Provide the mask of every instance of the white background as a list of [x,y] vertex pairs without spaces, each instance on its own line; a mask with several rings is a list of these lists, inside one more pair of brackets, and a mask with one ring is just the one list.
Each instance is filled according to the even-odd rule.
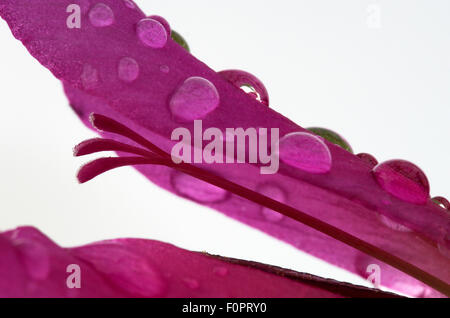
[[[271,98],[271,107],[303,126],[323,126],[338,131],[349,140],[356,152],[370,152],[380,160],[399,158],[410,160],[423,168],[429,178],[433,195],[450,196],[449,182],[450,92],[450,2],[445,0],[426,1],[396,0],[387,1],[349,0],[271,1],[141,0],[137,2],[146,13],[164,16],[188,41],[194,54],[217,71],[232,68],[243,69],[255,74],[265,83]],[[72,158],[72,147],[82,140],[93,137],[93,133],[83,126],[69,107],[59,82],[26,52],[22,44],[13,38],[5,22],[0,20],[0,134],[1,138],[0,193],[0,231],[26,224],[36,226],[61,245],[74,246],[105,239],[121,237],[143,237],[169,242],[184,248],[274,264],[327,277],[364,284],[361,279],[337,269],[304,254],[255,230],[227,218],[216,212],[179,198],[156,187],[131,168],[125,168],[106,174],[85,185],[79,185],[74,177],[78,167],[88,159]],[[379,9],[381,25],[376,23]]]

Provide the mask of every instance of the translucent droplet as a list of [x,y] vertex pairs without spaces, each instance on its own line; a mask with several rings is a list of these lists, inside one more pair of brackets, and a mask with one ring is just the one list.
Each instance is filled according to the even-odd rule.
[[136,6],[132,0],[124,0],[125,5],[129,8],[131,9],[135,9],[136,7]]
[[450,203],[446,198],[438,196],[439,197],[436,197],[432,198],[432,201],[440,206],[445,209],[450,210]]
[[216,267],[213,269],[213,273],[217,275],[218,276],[225,277],[228,273],[228,269],[224,267]]
[[19,250],[22,261],[24,264],[28,274],[32,279],[37,280],[44,280],[48,277],[50,270],[50,262],[48,253],[45,247],[36,242],[18,240],[16,243]]
[[136,30],[138,37],[143,44],[149,47],[154,48],[163,48],[166,44],[168,37],[167,32],[165,28],[159,21],[149,18],[145,18],[138,22]]
[[177,193],[183,196],[201,203],[217,203],[224,200],[228,198],[228,192],[221,188],[215,186],[203,181],[186,174],[178,172],[174,172],[171,176],[171,182]]
[[[286,203],[286,193],[279,187],[275,185],[269,184],[265,184],[257,187],[257,192],[263,195],[282,203]],[[277,222],[281,221],[285,216],[273,210],[263,206],[261,208],[261,213],[265,219],[271,222]]]
[[199,282],[196,280],[192,278],[184,278],[183,281],[185,285],[191,289],[198,289],[200,286]]
[[171,34],[171,29],[170,25],[167,20],[160,16],[156,15],[151,15],[153,16],[149,16],[149,18],[157,21],[161,23],[164,27],[167,33],[167,34]]
[[366,163],[372,168],[376,166],[378,163],[377,159],[375,157],[370,154],[365,153],[364,153],[357,154],[357,156]]
[[175,119],[182,121],[191,121],[203,118],[218,107],[220,102],[218,91],[212,83],[206,79],[199,77],[191,77],[184,82],[176,91],[173,95],[169,103],[170,109]]
[[329,172],[332,165],[332,159],[331,154],[326,144],[317,136],[307,133],[300,132],[298,133],[292,133],[285,136],[280,140],[279,147],[279,157],[284,163],[307,172],[319,174]]
[[130,83],[136,80],[139,74],[139,66],[137,62],[137,61],[132,58],[128,57],[125,57],[120,60],[118,67],[118,76],[122,81]]
[[171,34],[172,39],[186,50],[189,52],[190,52],[190,49],[188,44],[186,40],[177,32],[173,30],[172,29]]
[[170,72],[170,67],[166,65],[161,65],[160,67],[160,71],[167,74],[168,73]]
[[390,218],[382,214],[379,215],[379,216],[382,223],[388,227],[396,231],[403,232],[411,232],[412,230],[405,226],[394,221]]
[[98,83],[99,80],[98,71],[90,65],[86,64],[83,68],[83,71],[81,75],[81,80],[82,84],[85,89],[92,89],[96,87]]
[[308,130],[321,137],[332,143],[337,145],[353,154],[353,151],[349,143],[341,136],[337,133],[331,130],[324,128],[315,127],[311,128],[308,128]]
[[269,96],[267,90],[261,80],[260,80],[255,76],[247,72],[240,70],[227,70],[219,72],[219,74],[235,86],[242,89],[257,99],[262,103],[267,106],[269,106]]
[[89,14],[89,18],[92,25],[96,27],[106,27],[112,25],[114,22],[114,14],[110,7],[102,3],[99,3],[96,5],[90,10]]
[[404,201],[416,204],[424,204],[428,201],[430,189],[428,180],[426,176],[420,168],[410,162],[402,160],[391,160],[377,165],[373,170],[373,175],[380,186],[386,191],[396,197]]

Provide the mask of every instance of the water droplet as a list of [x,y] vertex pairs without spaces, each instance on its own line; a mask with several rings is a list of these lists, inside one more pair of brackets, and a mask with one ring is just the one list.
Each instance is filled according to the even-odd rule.
[[177,32],[173,30],[172,29],[171,35],[172,39],[181,46],[187,51],[190,52],[190,49],[188,44],[186,40]]
[[160,297],[165,293],[166,285],[159,270],[150,264],[145,257],[133,251],[121,243],[100,243],[76,249],[76,256],[91,264],[97,271],[101,272],[107,281],[131,295],[138,297]]
[[120,60],[118,67],[118,77],[123,81],[130,83],[137,79],[137,78],[139,74],[139,66],[137,62],[133,58],[127,57],[125,57]]
[[95,88],[98,83],[99,80],[98,71],[90,65],[89,64],[85,64],[83,68],[83,71],[81,75],[81,80],[82,84],[85,89],[91,89]]
[[199,282],[196,280],[192,278],[184,278],[183,281],[185,285],[191,289],[198,289],[200,286]]
[[136,6],[133,1],[129,0],[124,0],[125,5],[129,8],[131,9],[135,9],[136,7]]
[[324,128],[315,127],[311,128],[308,128],[308,130],[321,137],[332,143],[337,145],[353,154],[353,151],[349,143],[341,136],[337,133],[331,130]]
[[145,45],[152,48],[163,48],[166,44],[168,37],[165,27],[158,21],[150,18],[146,18],[139,21],[137,25],[137,34],[141,42]]
[[388,227],[396,231],[403,232],[411,232],[412,230],[405,226],[394,221],[390,218],[380,213],[379,216],[381,222]]
[[190,77],[176,90],[171,99],[169,105],[171,111],[175,119],[182,121],[191,121],[204,118],[208,114],[217,108],[219,105],[220,100],[218,92],[214,85],[206,79],[199,77]]
[[171,181],[173,186],[178,193],[183,196],[191,199],[201,203],[217,203],[224,200],[228,198],[228,192],[221,188],[215,186],[203,181],[186,174],[175,171],[171,176]]
[[293,167],[312,173],[320,174],[321,173],[326,173],[330,171],[332,163],[332,159],[331,154],[326,144],[317,136],[307,133],[300,132],[298,133],[292,133],[285,136],[280,140],[279,147],[279,158],[285,163]]
[[44,280],[48,277],[50,270],[50,262],[48,253],[45,247],[36,242],[24,240],[20,240],[15,241],[20,252],[21,259],[24,264],[28,274],[32,279],[37,280]]
[[357,154],[357,158],[358,157],[363,161],[368,164],[371,168],[375,167],[378,163],[377,159],[373,156],[371,154],[363,153],[359,153],[361,154]]
[[171,29],[170,25],[167,20],[160,16],[156,15],[153,15],[149,17],[149,18],[157,21],[161,23],[164,27],[167,33],[167,34],[171,34]]
[[269,106],[269,96],[267,90],[261,80],[260,80],[255,76],[247,72],[240,70],[227,70],[219,72],[219,74],[236,87],[240,88],[250,94],[262,103],[267,106]]
[[416,204],[424,204],[428,201],[430,188],[427,178],[420,168],[410,162],[402,160],[391,160],[377,165],[373,170],[373,175],[380,186],[386,191],[396,197],[404,201]]
[[[257,190],[259,193],[270,198],[282,203],[286,203],[286,193],[279,187],[275,185],[269,184],[265,184],[258,187]],[[285,216],[273,210],[263,206],[261,208],[261,213],[265,218],[267,220],[271,222],[277,222],[281,221]]]
[[228,273],[228,269],[224,267],[216,267],[213,269],[213,273],[218,276],[225,277]]
[[167,74],[168,73],[170,72],[170,67],[166,65],[161,65],[160,67],[160,71]]
[[102,3],[99,3],[93,7],[90,11],[89,14],[89,18],[92,25],[96,27],[104,27],[112,25],[114,22],[114,14],[110,7]]
[[432,201],[440,206],[445,209],[450,210],[450,203],[446,198],[438,196],[439,197],[436,197],[432,198]]

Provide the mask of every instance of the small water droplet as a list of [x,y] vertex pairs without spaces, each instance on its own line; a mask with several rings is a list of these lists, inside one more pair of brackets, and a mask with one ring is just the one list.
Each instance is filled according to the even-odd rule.
[[167,74],[168,73],[170,72],[170,67],[166,65],[161,65],[160,67],[160,71]]
[[337,133],[329,129],[316,127],[311,127],[313,128],[308,128],[308,130],[321,137],[332,143],[337,145],[353,154],[353,151],[349,143],[341,136]]
[[379,217],[381,222],[388,227],[396,231],[403,232],[411,232],[412,230],[405,226],[394,221],[390,218],[380,213]]
[[19,250],[22,261],[24,264],[28,274],[32,279],[37,280],[44,280],[48,277],[50,270],[50,262],[48,253],[45,247],[36,242],[18,240],[16,243]]
[[190,52],[190,49],[188,44],[186,40],[177,32],[173,30],[171,32],[171,38],[178,44],[183,47],[186,51]]
[[82,84],[85,89],[91,89],[95,88],[98,83],[99,79],[98,72],[95,68],[88,64],[84,64],[83,71],[81,75],[81,80]]
[[175,119],[182,121],[191,121],[203,118],[218,107],[220,102],[218,91],[212,83],[206,79],[199,77],[191,77],[186,80],[176,91],[173,95],[169,103],[170,109]]
[[139,21],[136,28],[137,34],[141,42],[145,45],[152,48],[163,48],[166,44],[168,37],[165,27],[158,21],[150,18],[146,18]]
[[139,74],[139,66],[137,62],[137,61],[132,58],[128,57],[125,57],[120,60],[118,67],[118,76],[122,81],[130,83],[136,80]]
[[432,198],[432,201],[440,206],[445,209],[450,210],[450,203],[446,198],[438,196],[439,197],[436,197]]
[[[259,193],[270,198],[282,203],[286,203],[286,193],[279,187],[275,185],[269,184],[265,184],[258,187],[257,190]],[[263,206],[261,208],[261,213],[265,218],[267,220],[271,222],[277,222],[281,221],[285,216],[273,210]]]
[[90,10],[89,14],[89,18],[92,25],[96,27],[106,27],[112,25],[114,22],[114,14],[110,7],[102,3],[99,3],[96,5]]
[[373,174],[377,182],[384,190],[396,197],[404,201],[416,204],[425,204],[429,198],[430,187],[426,176],[420,168],[410,162],[402,160],[391,160],[377,165],[373,170]]
[[332,164],[332,159],[331,154],[326,144],[318,137],[308,133],[300,132],[298,133],[292,133],[285,136],[280,140],[279,147],[279,158],[285,163],[293,167],[312,173],[320,174],[321,173],[326,173],[330,171]]
[[171,180],[172,184],[175,189],[180,195],[191,199],[201,203],[217,203],[224,200],[228,198],[228,192],[221,188],[215,186],[203,181],[186,174],[180,172],[174,171],[171,176]]
[[373,156],[370,154],[365,153],[361,153],[356,155],[358,157],[363,161],[368,164],[371,168],[375,167],[378,163],[377,159]]
[[217,275],[218,276],[225,277],[228,273],[228,269],[224,267],[216,267],[213,269],[213,273]]
[[191,289],[198,289],[200,286],[199,282],[196,280],[192,278],[184,278],[183,281],[185,285]]
[[267,106],[269,106],[269,96],[267,90],[261,80],[252,74],[241,70],[226,70],[218,73],[236,87],[243,89],[247,93],[254,97],[262,103]]
[[124,0],[125,5],[129,8],[131,9],[135,9],[136,7],[136,6],[133,1],[129,0]]

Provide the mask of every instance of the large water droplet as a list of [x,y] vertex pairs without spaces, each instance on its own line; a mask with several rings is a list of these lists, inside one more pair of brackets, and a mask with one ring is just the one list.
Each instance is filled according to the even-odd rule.
[[213,269],[213,273],[218,276],[225,277],[228,273],[228,269],[225,267],[219,266],[221,267],[216,267]]
[[377,165],[373,170],[373,174],[377,182],[384,190],[396,197],[404,201],[416,204],[425,204],[429,198],[430,187],[426,176],[420,168],[410,162],[402,160],[391,160]]
[[96,5],[90,10],[89,14],[89,18],[92,25],[96,27],[106,27],[112,25],[114,22],[114,14],[110,7],[102,3],[99,3]]
[[[279,187],[275,185],[269,184],[265,184],[257,187],[257,192],[272,199],[282,203],[286,203],[286,192]],[[285,216],[273,210],[263,206],[261,208],[261,213],[268,221],[273,222],[277,222],[281,221]]]
[[137,62],[137,61],[132,58],[128,57],[125,57],[120,60],[118,67],[118,77],[123,81],[130,83],[137,79],[137,78],[139,74],[139,66]]
[[167,20],[160,16],[156,15],[151,15],[153,16],[149,16],[149,18],[157,21],[161,23],[164,27],[167,33],[167,34],[171,34],[171,29],[170,25]]
[[312,173],[320,174],[329,172],[332,165],[332,159],[331,154],[326,144],[318,137],[308,133],[300,132],[298,133],[292,133],[285,136],[280,140],[279,147],[279,158],[285,163],[296,168]]
[[98,71],[95,68],[88,64],[84,64],[83,71],[81,75],[81,80],[82,84],[85,89],[92,89],[96,87],[99,81]]
[[312,128],[308,128],[308,130],[332,143],[337,145],[353,154],[353,151],[349,143],[341,136],[337,133],[331,130],[325,128],[313,127]]
[[377,159],[373,156],[370,154],[365,153],[361,153],[356,155],[363,161],[368,164],[371,168],[375,167],[378,163]]
[[446,198],[438,196],[439,197],[436,197],[432,198],[432,201],[440,206],[445,209],[450,210],[450,203]]
[[169,103],[170,109],[175,119],[182,121],[191,121],[204,118],[208,114],[214,110],[219,106],[220,100],[218,92],[214,85],[206,79],[199,77],[191,77],[186,80],[176,91],[173,95]]
[[167,32],[164,26],[158,21],[150,18],[146,18],[139,21],[137,25],[136,31],[139,38],[142,43],[147,46],[153,48],[163,48],[166,44],[168,37]]
[[190,48],[186,40],[177,32],[173,30],[171,32],[171,36],[174,41],[181,46],[186,50],[189,52],[190,52]]
[[44,280],[48,277],[50,270],[50,262],[48,253],[45,247],[36,242],[18,240],[16,243],[19,250],[22,261],[24,264],[28,274],[32,279],[37,280]]
[[177,193],[183,196],[201,203],[216,203],[225,200],[228,196],[228,192],[221,188],[215,186],[203,181],[186,174],[180,172],[174,171],[171,176],[171,182]]
[[[235,86],[242,89],[253,96],[266,106],[269,106],[269,96],[267,90],[261,80],[260,80],[255,76],[247,72],[240,70],[228,70],[219,72],[219,74]],[[248,92],[246,88],[251,88]]]
[[185,285],[191,289],[198,289],[200,286],[199,282],[196,280],[192,278],[184,278],[183,281]]

